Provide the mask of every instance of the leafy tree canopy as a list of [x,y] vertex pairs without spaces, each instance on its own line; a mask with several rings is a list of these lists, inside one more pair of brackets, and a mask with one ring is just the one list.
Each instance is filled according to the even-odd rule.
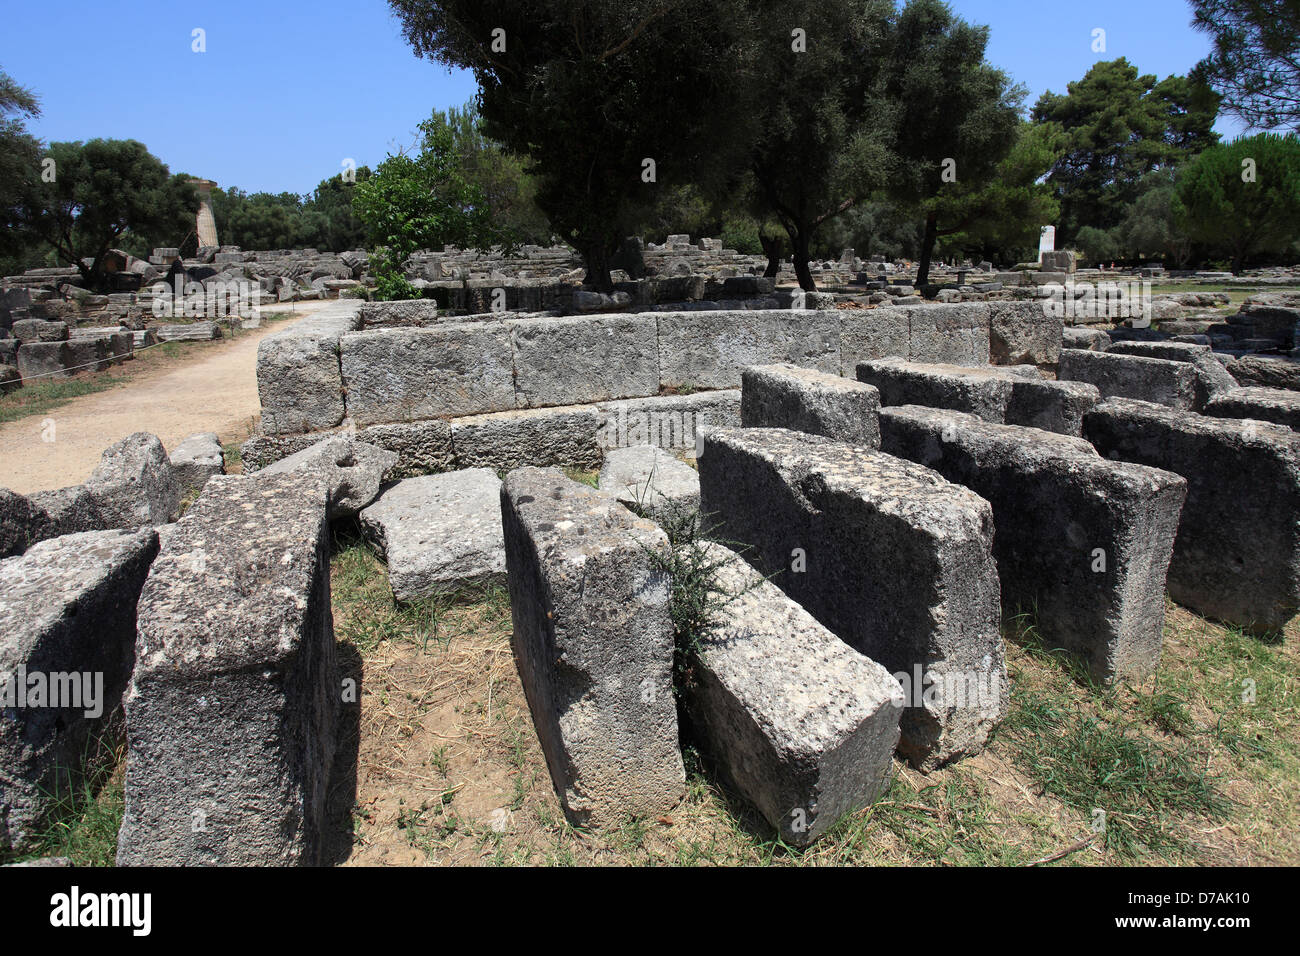
[[1243,118],[1249,127],[1259,129],[1300,128],[1300,4],[1294,0],[1193,0],[1194,26],[1213,39],[1214,51],[1193,70],[1194,79],[1210,85],[1223,96],[1223,110]]

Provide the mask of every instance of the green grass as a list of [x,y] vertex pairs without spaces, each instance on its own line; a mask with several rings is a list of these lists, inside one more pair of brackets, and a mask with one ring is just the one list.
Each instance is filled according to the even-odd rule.
[[36,381],[0,398],[0,424],[28,417],[41,415],[74,399],[106,390],[129,381],[127,377],[105,373],[69,379]]

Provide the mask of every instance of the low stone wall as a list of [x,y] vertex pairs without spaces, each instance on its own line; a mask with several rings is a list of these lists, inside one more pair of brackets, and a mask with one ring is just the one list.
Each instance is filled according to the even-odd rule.
[[258,377],[265,434],[286,435],[336,427],[347,417],[359,426],[450,418],[523,409],[588,404],[678,391],[739,388],[743,367],[784,362],[852,378],[859,362],[887,357],[979,367],[1001,357],[1054,367],[1060,356],[1061,324],[1033,303],[973,303],[852,310],[760,310],[664,312],[556,318],[517,317],[441,323],[428,327],[364,329],[363,305],[358,302],[343,301],[264,341],[259,350]]

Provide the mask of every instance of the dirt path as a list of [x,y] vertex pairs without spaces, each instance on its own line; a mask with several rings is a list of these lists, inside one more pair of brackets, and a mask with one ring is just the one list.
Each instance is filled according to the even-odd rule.
[[[22,493],[56,488],[82,482],[89,477],[105,448],[133,432],[144,431],[158,435],[169,452],[188,435],[207,431],[216,432],[224,442],[244,439],[260,410],[256,379],[257,346],[264,337],[289,326],[281,321],[222,343],[197,349],[193,353],[136,374],[129,382],[72,400],[46,413],[0,424],[0,485]],[[323,302],[295,303],[292,311],[305,314],[327,304]],[[43,441],[43,434],[52,420],[54,441]]]

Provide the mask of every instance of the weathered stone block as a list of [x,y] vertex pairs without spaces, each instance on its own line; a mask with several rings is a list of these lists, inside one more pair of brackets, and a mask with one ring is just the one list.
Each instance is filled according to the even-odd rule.
[[597,490],[569,480],[556,470],[523,468],[506,476],[501,499],[514,630],[511,645],[553,782],[567,816],[576,823],[600,826],[621,823],[627,815],[652,816],[669,810],[684,794],[684,770],[679,749],[676,705],[672,688],[673,635],[669,612],[669,580],[652,555],[667,553],[668,540],[662,531]]
[[774,427],[815,434],[874,449],[879,447],[879,422],[880,394],[873,386],[831,374],[784,364],[745,368],[742,374],[742,427]]
[[283,331],[271,335],[259,342],[257,371],[262,430],[269,435],[289,434],[331,428],[342,422],[345,412],[340,356],[340,336],[360,327],[359,303],[340,301]]
[[1076,327],[1064,327],[1063,332],[1063,338],[1062,347],[1105,352],[1109,350],[1112,344],[1112,340],[1106,332],[1096,329]]
[[950,409],[972,413],[987,421],[1004,422],[1011,401],[1013,373],[1006,369],[987,366],[980,368],[968,368],[951,365],[911,363],[896,359],[862,362],[857,369],[857,379],[878,389],[882,407],[911,404]]
[[674,396],[664,396],[607,403],[598,406],[600,421],[596,439],[598,446],[604,450],[642,445],[652,445],[693,457],[700,446],[704,430],[715,427],[739,427],[741,423],[741,389],[733,389]]
[[1073,349],[1062,350],[1059,366],[1059,379],[1065,381],[1080,381],[1095,385],[1103,398],[1125,397],[1166,405],[1173,408],[1191,410],[1196,402],[1196,377],[1192,366],[1184,362],[1117,354],[1113,350],[1104,353]]
[[709,430],[700,462],[702,510],[717,539],[747,544],[746,558],[850,646],[911,682],[909,705],[901,718],[901,752],[926,771],[960,755],[978,752],[1005,711],[1007,687],[1001,634],[998,579],[992,551],[993,519],[988,502],[915,463],[815,436],[774,429]]
[[96,741],[120,725],[120,701],[132,669],[137,599],[158,547],[157,535],[149,528],[131,532],[107,531],[69,535],[33,545],[24,555],[0,561],[0,728],[0,850],[24,851],[40,836],[48,814],[71,793],[80,791],[87,757],[94,754]]
[[1101,458],[1087,441],[1033,429],[989,423],[963,413],[910,406],[882,410],[882,451],[915,461],[976,492],[992,505],[996,533],[994,542],[1003,606],[1008,613],[1037,609],[1037,626],[1050,646],[1069,649],[1099,680],[1145,676],[1157,667],[1162,643],[1166,576],[1187,484],[1173,473]]
[[630,397],[655,395],[659,390],[659,378],[656,318],[652,315],[609,315],[586,318],[517,320],[506,322],[513,338],[518,406],[537,407],[590,403]]
[[456,468],[485,467],[504,470],[525,466],[566,466],[588,468],[599,467],[601,452],[597,437],[600,424],[599,412],[588,406],[502,412],[455,419],[450,423]]
[[217,434],[209,432],[188,436],[174,449],[169,457],[177,480],[184,494],[201,491],[209,478],[215,475],[224,473],[224,453]]
[[1102,403],[1085,417],[1084,435],[1105,456],[1175,472],[1188,480],[1188,490],[1168,574],[1168,589],[1173,599],[1203,614],[1257,633],[1279,632],[1300,608],[1300,437],[1287,428],[1258,421],[1212,418],[1151,403],[1117,399]]
[[126,699],[128,742],[124,818],[118,841],[118,865],[312,865],[321,862],[327,783],[333,759],[341,688],[336,664],[329,586],[329,548],[325,487],[291,474],[277,478],[216,476],[170,534],[145,584],[139,603],[135,669]]
[[328,437],[314,445],[280,460],[255,473],[259,477],[297,473],[307,475],[311,480],[324,484],[328,490],[330,521],[354,516],[374,501],[389,472],[397,465],[398,456],[394,453],[346,436]]
[[1086,383],[1027,379],[1013,379],[1011,397],[1005,413],[1005,424],[1024,426],[1076,437],[1081,435],[1083,415],[1101,401],[1100,391],[1094,386]]
[[860,362],[894,357],[905,359],[909,356],[910,324],[907,310],[898,307],[866,310],[845,310],[841,312],[841,342],[842,358],[840,375],[852,379]]
[[720,563],[714,584],[728,597],[718,613],[719,624],[702,640],[694,682],[684,693],[692,730],[732,784],[765,816],[786,842],[799,847],[813,842],[841,817],[874,801],[888,786],[904,700],[901,686],[881,665],[856,652],[733,553],[716,544],[709,545],[709,560]]
[[989,361],[996,365],[1057,365],[1062,345],[1064,324],[1061,317],[1049,315],[1040,302],[994,302],[989,304],[990,340]]
[[751,311],[658,313],[660,385],[666,388],[691,388],[730,389],[739,387],[744,366],[785,362],[837,374],[841,368],[839,312],[806,310],[755,310]]
[[963,366],[986,366],[990,356],[990,312],[987,304],[973,303],[908,307],[910,329],[908,359],[914,362],[947,364]]
[[480,322],[442,325],[431,328],[394,328],[347,334],[342,337],[342,366],[349,416],[359,425],[480,414],[516,408],[511,334],[504,323]]
[[695,469],[656,446],[636,446],[610,451],[605,457],[598,480],[599,488],[636,513],[653,519],[658,514],[685,515],[699,510],[699,477]]
[[501,482],[493,470],[480,468],[405,479],[386,488],[376,501],[360,513],[360,522],[368,537],[378,546],[388,565],[390,586],[397,601],[405,603],[455,591],[464,587],[505,582],[505,565],[500,496]]
[[1220,393],[1209,400],[1204,413],[1211,417],[1238,419],[1253,419],[1286,426],[1300,432],[1300,393],[1292,390],[1255,387],[1243,387]]

